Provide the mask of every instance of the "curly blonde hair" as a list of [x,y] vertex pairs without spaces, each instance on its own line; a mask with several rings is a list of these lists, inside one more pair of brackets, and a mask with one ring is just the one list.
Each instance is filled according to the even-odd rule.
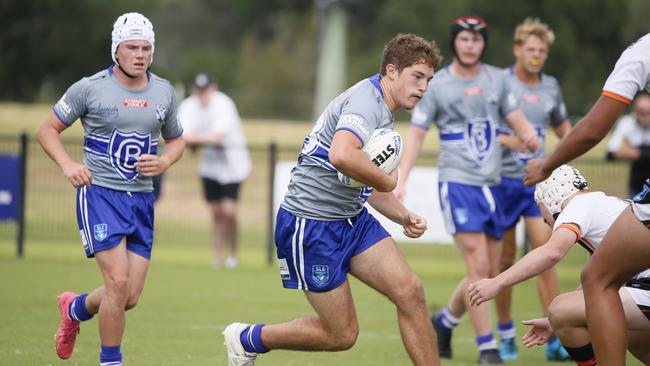
[[553,31],[549,28],[547,24],[541,22],[539,18],[534,18],[528,17],[521,23],[516,27],[514,34],[514,43],[517,45],[521,45],[527,40],[529,36],[533,35],[538,37],[542,40],[546,42],[549,46],[552,45],[555,39],[555,35]]

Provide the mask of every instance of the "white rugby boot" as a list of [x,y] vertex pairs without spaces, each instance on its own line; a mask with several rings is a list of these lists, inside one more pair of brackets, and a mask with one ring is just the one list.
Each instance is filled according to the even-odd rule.
[[257,355],[257,353],[246,352],[243,347],[240,340],[240,336],[243,331],[250,326],[250,324],[240,323],[232,323],[226,327],[223,333],[225,341],[224,343],[226,347],[228,355],[229,366],[254,366]]

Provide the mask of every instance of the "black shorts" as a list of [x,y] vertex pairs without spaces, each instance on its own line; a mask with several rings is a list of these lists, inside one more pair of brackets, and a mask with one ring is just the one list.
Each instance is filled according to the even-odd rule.
[[209,202],[220,201],[220,200],[228,198],[236,200],[238,199],[239,189],[241,183],[234,183],[222,184],[214,180],[203,177],[202,179],[204,194],[205,199]]

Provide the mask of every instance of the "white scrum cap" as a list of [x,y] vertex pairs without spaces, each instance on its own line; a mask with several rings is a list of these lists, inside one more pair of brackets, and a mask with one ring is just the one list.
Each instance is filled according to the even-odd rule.
[[549,211],[553,215],[557,214],[561,212],[561,207],[565,200],[574,193],[582,191],[588,188],[587,182],[578,170],[568,165],[562,165],[553,171],[549,178],[542,182],[537,184],[534,193],[534,198],[537,203],[542,203]]
[[133,13],[126,13],[118,17],[113,27],[112,36],[111,54],[113,61],[117,64],[115,54],[120,43],[130,40],[144,40],[150,43],[153,51],[155,41],[155,37],[152,23],[144,16],[139,13],[131,12]]

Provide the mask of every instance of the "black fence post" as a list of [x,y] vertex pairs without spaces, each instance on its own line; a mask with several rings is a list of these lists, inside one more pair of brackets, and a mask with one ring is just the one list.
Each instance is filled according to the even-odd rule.
[[267,246],[267,264],[271,267],[273,263],[274,231],[274,202],[275,180],[275,174],[277,159],[277,145],[274,141],[269,144],[269,183],[268,211]]
[[25,206],[26,188],[27,162],[28,140],[28,136],[26,132],[22,132],[20,136],[20,181],[19,188],[20,190],[19,195],[17,225],[17,257],[21,259],[24,255],[25,222]]

